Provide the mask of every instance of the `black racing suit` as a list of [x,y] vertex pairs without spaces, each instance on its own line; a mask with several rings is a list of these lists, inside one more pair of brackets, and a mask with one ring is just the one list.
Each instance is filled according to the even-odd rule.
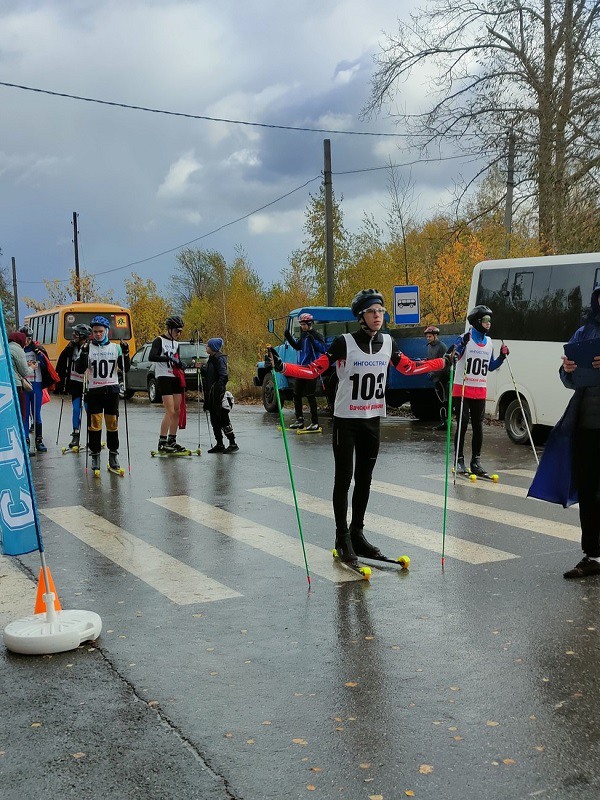
[[230,420],[230,414],[229,409],[222,406],[228,380],[227,357],[222,353],[218,352],[210,355],[206,363],[201,366],[201,375],[204,399],[204,410],[209,412],[211,425],[214,433],[217,445],[223,446],[223,433],[227,437],[230,445],[235,444],[235,436]]

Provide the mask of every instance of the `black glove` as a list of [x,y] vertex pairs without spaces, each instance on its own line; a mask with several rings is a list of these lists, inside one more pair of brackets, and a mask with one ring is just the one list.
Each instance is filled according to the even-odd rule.
[[463,347],[466,347],[470,339],[470,334],[471,333],[467,332],[463,335],[462,339],[462,343]]
[[268,353],[273,369],[277,372],[283,372],[284,366],[283,362],[277,352],[273,347],[268,347]]
[[184,362],[179,360],[178,365],[180,368],[180,369],[184,370],[188,368],[188,365]]
[[167,362],[170,367],[175,369],[176,368],[180,368],[180,363],[176,360],[172,358],[169,357]]
[[121,340],[120,344],[123,356],[128,356],[129,354],[129,344],[125,341]]
[[456,363],[459,359],[458,353],[454,350],[449,350],[443,357],[447,367]]

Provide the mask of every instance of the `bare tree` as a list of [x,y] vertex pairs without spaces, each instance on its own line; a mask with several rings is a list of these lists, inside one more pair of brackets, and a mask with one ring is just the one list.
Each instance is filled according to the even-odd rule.
[[194,298],[204,299],[212,282],[217,274],[224,269],[225,263],[223,257],[219,252],[210,250],[195,250],[187,248],[178,253],[176,257],[179,265],[176,271],[171,277],[173,302],[176,308],[181,311],[188,307]]
[[396,36],[389,35],[378,59],[370,103],[365,113],[373,113],[398,99],[400,83],[416,73],[421,81],[424,75],[433,74],[429,107],[422,113],[404,112],[398,116],[421,147],[446,142],[471,153],[479,153],[493,164],[504,152],[508,133],[515,132],[517,143],[516,173],[520,176],[517,186],[521,198],[532,198],[537,205],[539,241],[547,251],[562,249],[570,223],[569,214],[578,209],[582,196],[595,198],[600,158],[600,122],[597,110],[600,99],[600,2],[581,0],[481,0],[433,0],[429,6],[413,15],[409,23],[400,23]]

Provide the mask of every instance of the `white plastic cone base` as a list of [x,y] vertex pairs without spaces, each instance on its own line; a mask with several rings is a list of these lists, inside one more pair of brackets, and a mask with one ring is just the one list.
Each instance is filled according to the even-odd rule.
[[94,612],[82,610],[63,610],[49,614],[43,613],[37,614],[9,623],[4,630],[4,641],[6,648],[15,653],[34,655],[58,653],[75,649],[87,640],[95,640],[101,633],[102,621],[99,615]]

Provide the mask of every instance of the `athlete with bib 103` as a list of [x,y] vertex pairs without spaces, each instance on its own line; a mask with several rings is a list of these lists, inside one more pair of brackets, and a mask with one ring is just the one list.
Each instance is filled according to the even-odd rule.
[[508,347],[502,344],[498,358],[494,358],[492,340],[486,335],[491,327],[492,311],[487,306],[479,305],[472,309],[468,315],[468,321],[472,327],[454,344],[450,351],[456,361],[452,397],[458,400],[454,406],[457,417],[461,416],[455,437],[454,445],[457,456],[457,473],[468,474],[464,459],[464,445],[466,429],[470,418],[472,430],[472,456],[470,466],[470,472],[475,475],[486,476],[486,471],[481,467],[480,459],[483,440],[483,424],[487,387],[487,373],[499,369],[509,353]]
[[[376,462],[380,441],[380,419],[386,415],[385,393],[387,370],[390,363],[404,375],[418,375],[443,369],[447,362],[442,358],[416,363],[400,352],[391,336],[381,331],[384,321],[385,309],[382,295],[376,289],[367,289],[359,292],[352,300],[351,308],[361,327],[357,332],[336,337],[327,352],[306,366],[283,363],[274,349],[270,348],[271,362],[275,370],[296,378],[313,379],[318,377],[334,364],[339,382],[335,400],[333,422],[333,448],[335,467],[333,505],[336,528],[335,547],[342,561],[357,567],[357,556],[368,558],[382,558],[380,550],[367,541],[363,532],[364,518],[369,497],[372,473]],[[352,499],[352,510],[350,528],[347,521],[348,493],[353,476],[355,483]]]
[[95,316],[91,321],[92,337],[89,343],[84,344],[75,366],[76,371],[81,374],[86,373],[86,387],[89,451],[92,469],[96,474],[100,467],[101,438],[103,414],[106,428],[106,441],[109,452],[109,468],[113,471],[120,471],[118,455],[119,446],[118,425],[120,386],[119,371],[127,372],[130,366],[129,345],[124,340],[119,344],[111,342],[108,337],[110,322],[104,316]]

